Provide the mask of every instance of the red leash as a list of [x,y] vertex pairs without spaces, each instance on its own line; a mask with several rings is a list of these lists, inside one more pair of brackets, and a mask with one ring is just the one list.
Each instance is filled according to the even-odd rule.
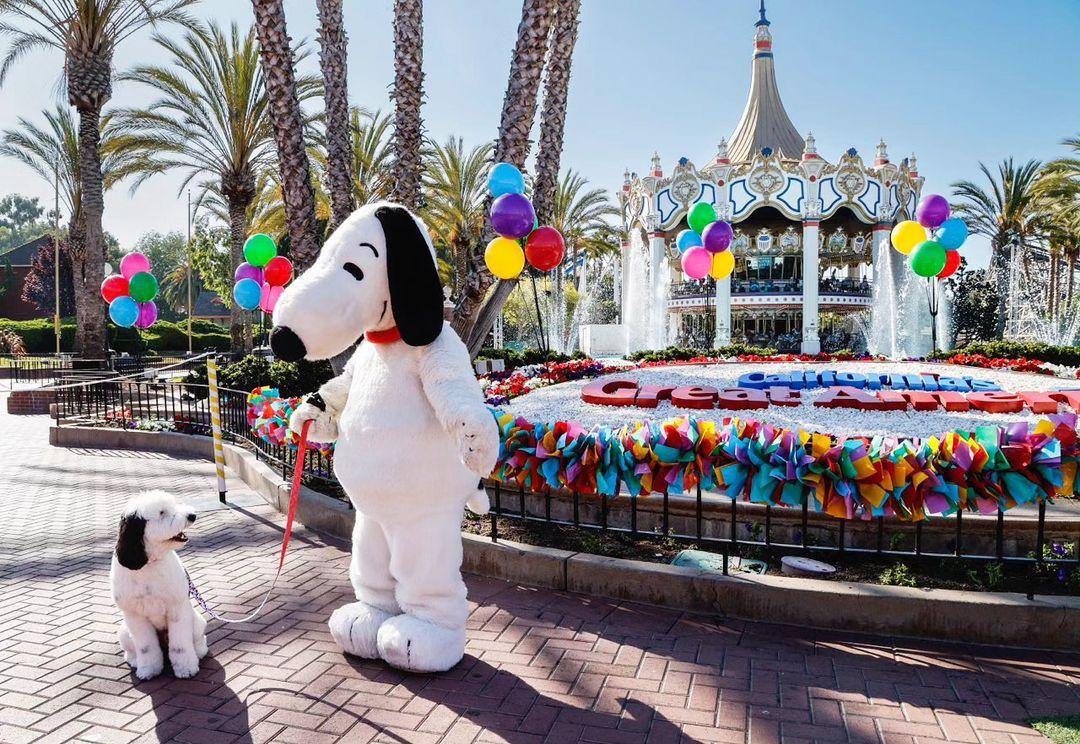
[[280,554],[278,571],[281,571],[290,540],[299,496],[307,447],[307,438],[309,429],[314,419],[308,419],[303,424],[300,436],[292,480],[289,505],[283,541]]
[[188,579],[189,596],[193,598],[200,607],[212,617],[225,623],[238,623],[247,622],[255,618],[262,610],[274,589],[282,571],[286,552],[290,541],[300,490],[307,447],[307,437],[312,421],[310,419],[304,422],[300,436],[292,481],[289,506],[277,571],[270,587],[257,608],[251,613],[241,618],[231,619],[220,616],[212,609],[198,591],[189,574]]

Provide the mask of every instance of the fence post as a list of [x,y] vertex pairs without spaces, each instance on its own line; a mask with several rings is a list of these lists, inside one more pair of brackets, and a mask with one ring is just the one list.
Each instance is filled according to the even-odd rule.
[[215,462],[220,503],[226,503],[226,482],[225,477],[221,422],[221,410],[217,378],[217,364],[215,356],[210,356],[207,360],[210,416],[212,432],[214,457]]

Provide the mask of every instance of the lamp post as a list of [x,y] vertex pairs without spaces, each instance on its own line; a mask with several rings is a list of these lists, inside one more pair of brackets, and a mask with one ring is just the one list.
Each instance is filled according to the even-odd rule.
[[192,275],[192,255],[191,238],[192,218],[191,197],[190,188],[187,191],[187,326],[188,348],[189,356],[193,354],[192,324],[193,306]]
[[60,153],[57,152],[54,162],[54,211],[53,220],[54,264],[54,329],[57,357],[61,352],[60,276],[60,245],[59,222],[59,179]]

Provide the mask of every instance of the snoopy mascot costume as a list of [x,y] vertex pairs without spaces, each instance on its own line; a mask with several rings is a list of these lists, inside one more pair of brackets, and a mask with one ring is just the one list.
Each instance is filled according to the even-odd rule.
[[486,406],[463,342],[443,320],[443,295],[431,240],[423,223],[403,206],[380,202],[359,208],[331,234],[315,263],[286,290],[275,307],[270,344],[276,357],[287,361],[326,359],[342,353],[362,338],[342,374],[328,382],[295,409],[289,424],[298,433],[310,419],[309,440],[335,443],[334,471],[356,510],[350,574],[357,601],[334,610],[328,624],[335,641],[346,653],[365,658],[380,658],[400,669],[419,672],[447,671],[463,658],[468,604],[460,570],[463,554],[460,526],[465,505],[483,514],[488,508],[486,493],[478,489],[478,478],[490,474],[498,456],[499,438],[496,421]]

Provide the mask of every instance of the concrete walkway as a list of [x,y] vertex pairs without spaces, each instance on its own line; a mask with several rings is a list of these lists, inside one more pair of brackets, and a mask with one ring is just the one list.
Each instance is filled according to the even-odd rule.
[[472,604],[467,659],[446,675],[412,676],[340,654],[324,625],[331,610],[349,599],[347,547],[302,529],[294,538],[280,590],[257,621],[243,625],[210,624],[211,652],[196,679],[136,681],[122,661],[114,636],[118,615],[109,598],[107,573],[120,507],[130,495],[146,488],[168,488],[203,511],[182,557],[204,594],[224,612],[248,612],[272,578],[283,519],[238,482],[230,482],[230,508],[219,508],[210,464],[147,453],[50,448],[46,443],[47,418],[0,416],[0,703],[0,742],[302,742],[669,742],[839,742],[921,744],[942,741],[1020,744],[1045,740],[1022,722],[1033,716],[1080,711],[1080,657],[833,633],[692,615],[474,578],[468,582]]

